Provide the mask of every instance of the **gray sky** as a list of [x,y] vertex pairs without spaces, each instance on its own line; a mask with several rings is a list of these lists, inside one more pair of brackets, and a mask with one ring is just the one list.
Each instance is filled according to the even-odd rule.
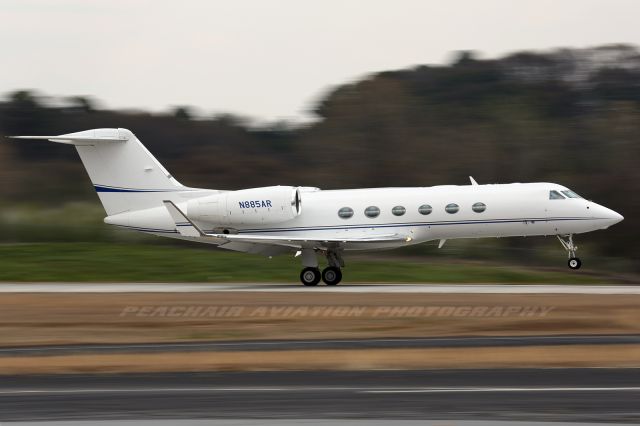
[[448,61],[452,51],[467,49],[480,51],[485,58],[517,50],[559,47],[585,47],[609,43],[640,43],[640,0],[388,0],[261,0],[175,0],[0,0],[0,93],[22,88],[36,88],[52,95],[93,95],[109,108],[141,108],[158,111],[182,104],[197,106],[206,114],[232,112],[263,120],[285,118],[304,119],[313,103],[331,87],[373,72]]

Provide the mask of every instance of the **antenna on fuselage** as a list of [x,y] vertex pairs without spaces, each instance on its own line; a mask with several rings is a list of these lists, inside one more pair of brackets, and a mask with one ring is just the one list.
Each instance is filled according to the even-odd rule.
[[469,176],[470,182],[471,180],[471,185],[478,185],[478,184],[475,179],[471,176]]

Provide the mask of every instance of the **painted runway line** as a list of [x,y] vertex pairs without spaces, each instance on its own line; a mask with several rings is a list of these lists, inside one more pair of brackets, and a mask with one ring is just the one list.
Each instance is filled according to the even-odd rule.
[[173,394],[182,393],[270,393],[329,392],[376,394],[421,393],[488,393],[535,392],[640,392],[640,386],[619,386],[605,387],[601,386],[585,387],[565,387],[561,386],[549,387],[420,387],[409,387],[393,388],[372,386],[368,387],[337,387],[315,386],[286,386],[282,387],[176,387],[104,388],[52,389],[16,389],[6,390],[0,389],[0,396],[39,395],[43,396],[65,394],[82,394],[95,393],[114,394],[143,393],[169,393]]

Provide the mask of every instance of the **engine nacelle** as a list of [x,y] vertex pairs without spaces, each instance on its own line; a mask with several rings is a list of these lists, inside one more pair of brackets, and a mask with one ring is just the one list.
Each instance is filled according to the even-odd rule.
[[284,222],[297,217],[301,212],[301,200],[299,188],[288,186],[273,186],[226,192],[220,194],[189,200],[187,204],[187,216],[194,220],[208,223],[219,226],[229,226],[273,224]]

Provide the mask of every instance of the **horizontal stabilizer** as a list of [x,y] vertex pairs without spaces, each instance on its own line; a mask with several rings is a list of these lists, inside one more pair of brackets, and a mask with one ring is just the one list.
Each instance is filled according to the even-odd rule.
[[96,143],[109,142],[125,142],[128,140],[125,133],[117,131],[120,129],[96,129],[92,130],[55,136],[8,136],[8,138],[15,139],[46,140],[57,143],[76,145],[92,145]]
[[8,138],[15,139],[43,140],[45,140],[52,142],[73,145],[91,145],[97,142],[126,142],[126,139],[116,138],[97,138],[75,137],[65,137],[65,135],[58,136],[8,136]]

